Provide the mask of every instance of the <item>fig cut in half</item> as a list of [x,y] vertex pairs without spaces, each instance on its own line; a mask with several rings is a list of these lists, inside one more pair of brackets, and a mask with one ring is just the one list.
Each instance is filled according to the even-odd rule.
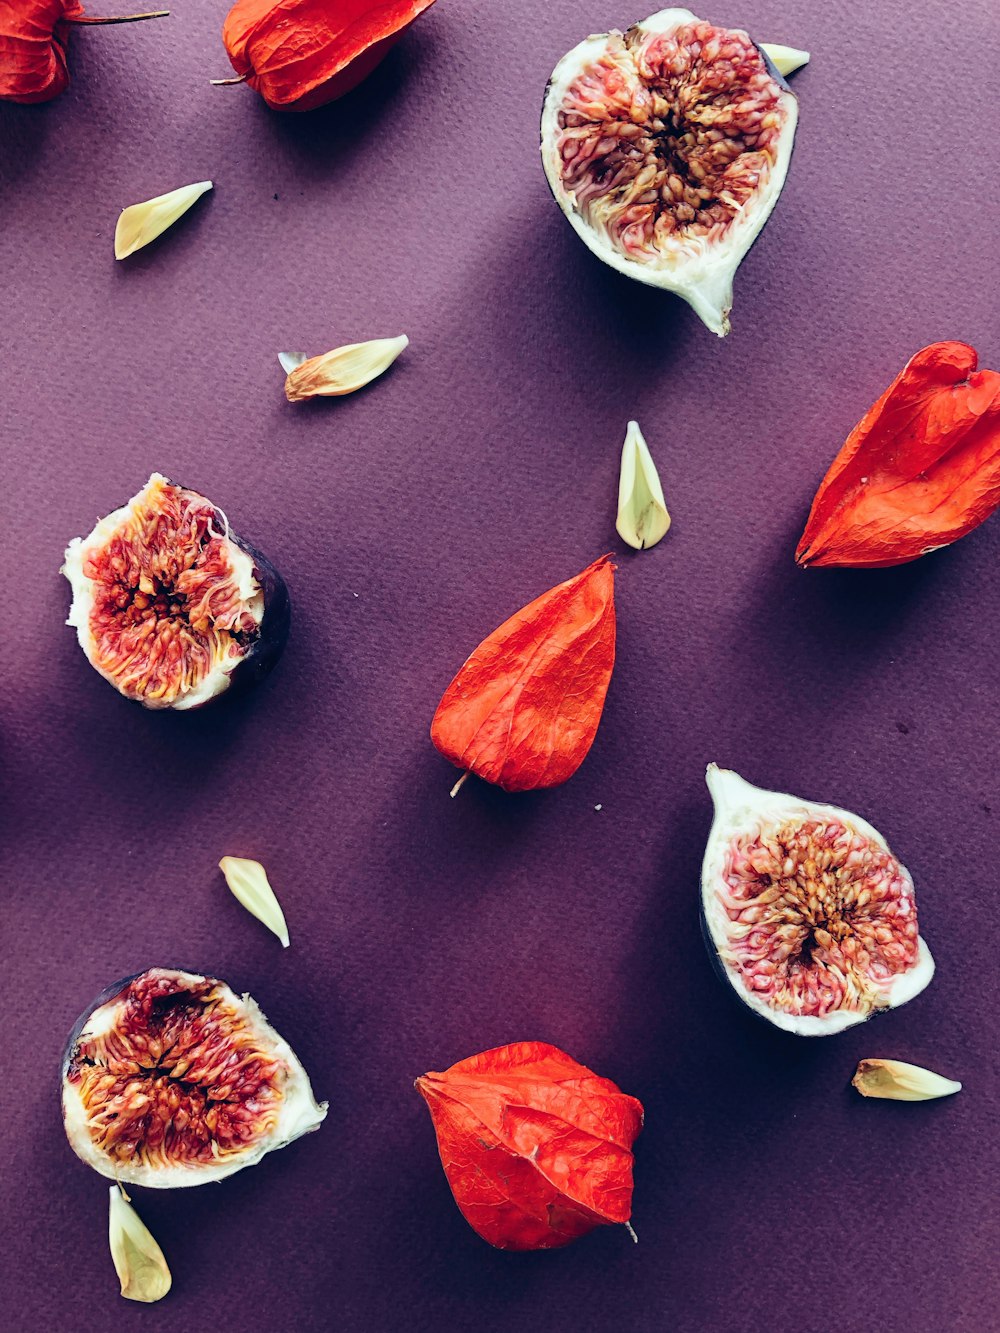
[[290,620],[289,598],[282,578],[264,557],[232,532],[225,514],[203,496],[155,474],[129,503],[100,520],[88,537],[70,541],[61,570],[72,586],[73,597],[67,623],[74,627],[87,659],[121,694],[150,708],[190,709],[204,705],[237,683],[254,684],[274,665],[284,648]]
[[156,1188],[174,1188],[221,1180],[321,1125],[328,1107],[315,1101],[307,1074],[287,1042],[273,1029],[250,996],[239,997],[220,980],[173,969],[154,968],[109,986],[78,1021],[68,1041],[62,1068],[62,1107],[67,1138],[78,1156],[102,1175],[126,1183]]
[[786,1031],[811,1036],[832,1034],[913,998],[930,983],[935,965],[919,933],[912,880],[875,828],[846,810],[756,788],[735,773],[710,764],[706,779],[716,807],[702,871],[702,915],[709,947],[727,981],[750,1009]]
[[567,53],[554,68],[546,93],[541,122],[541,155],[551,189],[575,231],[600,259],[625,275],[677,294],[689,303],[710,330],[721,336],[728,334],[734,274],[780,197],[790,160],[797,122],[797,100],[766,54],[742,30],[720,27],[696,18],[689,10],[675,8],[662,11],[626,30],[590,36]]

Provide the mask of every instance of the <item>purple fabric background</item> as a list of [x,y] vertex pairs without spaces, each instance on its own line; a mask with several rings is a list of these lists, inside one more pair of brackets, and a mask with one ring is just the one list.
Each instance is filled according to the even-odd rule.
[[[0,716],[3,864],[2,1310],[11,1331],[278,1327],[294,1330],[674,1330],[678,1333],[989,1330],[998,1327],[997,1086],[997,519],[950,551],[884,574],[801,573],[790,559],[814,490],[849,428],[918,346],[962,337],[999,365],[997,15],[993,0],[971,0],[946,17],[932,0],[871,5],[725,0],[709,16],[815,53],[794,81],[802,106],[799,142],[783,201],[737,278],[732,337],[717,342],[682,303],[619,279],[584,250],[551,202],[536,153],[540,98],[551,66],[582,35],[641,16],[607,3],[441,0],[356,96],[305,118],[271,115],[248,89],[208,87],[228,66],[218,38],[224,4],[178,0],[169,21],[73,34],[71,91],[46,108],[0,107],[4,616]],[[72,1157],[59,1124],[56,1073],[65,1032],[93,994],[119,975],[164,962],[213,972],[255,995],[332,1105],[323,1130],[219,1187],[135,1197],[174,1269],[174,1292],[153,1309],[121,1301],[106,1246],[106,1185]],[[852,807],[879,825],[912,871],[938,977],[909,1007],[838,1039],[800,1043],[747,1021],[713,976],[698,933],[696,884],[711,812],[702,770],[714,758],[760,783]],[[286,575],[295,606],[286,658],[256,697],[200,715],[150,715],[123,702],[87,665],[64,621],[69,591],[57,572],[65,542],[137,490],[154,467],[210,495]],[[633,1214],[640,1245],[610,1227],[559,1253],[514,1257],[489,1250],[452,1204],[413,1077],[495,1044],[526,1037],[553,1041],[645,1102]],[[611,548],[618,554],[619,656],[593,754],[565,788],[516,799],[472,782],[451,802],[453,772],[428,743],[438,695],[469,650],[509,612]],[[350,400],[289,407],[274,354],[406,331],[413,345],[383,382]],[[618,455],[628,417],[638,417],[659,463],[675,526],[652,554],[627,554],[613,534]],[[167,239],[120,266],[110,248],[119,207],[205,176],[217,187]],[[966,1081],[958,1099],[922,1106],[862,1102],[847,1086],[857,1058],[909,1058]],[[294,943],[287,952],[229,896],[215,865],[225,852],[263,859],[284,905]]]

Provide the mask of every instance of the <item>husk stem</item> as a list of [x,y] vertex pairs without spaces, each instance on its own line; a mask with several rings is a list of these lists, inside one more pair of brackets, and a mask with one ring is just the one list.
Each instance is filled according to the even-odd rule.
[[170,10],[159,10],[123,16],[111,16],[107,17],[93,16],[68,17],[65,21],[79,25],[97,26],[137,22],[169,16]]

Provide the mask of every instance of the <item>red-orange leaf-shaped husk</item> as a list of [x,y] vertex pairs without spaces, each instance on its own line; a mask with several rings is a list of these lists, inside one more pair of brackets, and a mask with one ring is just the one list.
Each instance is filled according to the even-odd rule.
[[961,342],[941,342],[919,350],[852,432],[820,485],[795,555],[802,566],[886,567],[908,562],[960,538],[983,522],[1000,504],[1000,373],[977,369],[976,350]]
[[29,104],[49,101],[61,94],[69,84],[67,49],[70,25],[99,25],[127,23],[166,16],[166,10],[113,17],[87,16],[78,0],[0,0],[0,100]]
[[477,647],[447,688],[432,721],[431,738],[438,750],[458,767],[512,792],[555,786],[569,779],[586,756],[596,735],[615,659],[614,566],[606,555],[573,578],[543,594],[509,618]]
[[434,0],[276,0],[237,0],[224,21],[223,40],[233,68],[275,110],[308,111],[345,95],[372,71],[402,34]]
[[601,1224],[625,1224],[630,1218],[633,1183],[633,1143],[643,1126],[642,1104],[548,1043],[524,1042],[496,1048],[457,1063],[443,1073],[428,1073],[415,1084],[430,1108],[443,1167],[461,1213],[481,1237],[502,1250],[529,1250],[562,1247]]
[[0,100],[29,104],[51,100],[65,90],[69,81],[66,54],[68,30],[66,20],[83,12],[77,0],[6,0],[0,7]]

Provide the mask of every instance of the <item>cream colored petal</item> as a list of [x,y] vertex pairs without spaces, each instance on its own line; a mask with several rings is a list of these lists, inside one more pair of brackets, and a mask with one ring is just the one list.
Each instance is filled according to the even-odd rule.
[[360,389],[384,373],[408,345],[408,337],[402,335],[396,338],[380,339],[342,346],[322,355],[308,359],[291,369],[286,378],[285,390],[288,401],[300,401],[316,396],[342,396]]
[[109,1238],[111,1254],[120,1283],[121,1295],[127,1299],[145,1303],[153,1303],[163,1298],[171,1289],[172,1277],[161,1249],[130,1203],[123,1189],[117,1184],[110,1187]]
[[761,47],[781,75],[788,76],[808,63],[810,59],[810,52],[778,44],[763,43]]
[[866,1059],[860,1061],[853,1079],[853,1085],[863,1096],[906,1101],[923,1101],[951,1095],[961,1091],[962,1084],[915,1065],[894,1060]]
[[648,548],[660,541],[670,527],[670,517],[666,508],[661,483],[647,445],[637,423],[629,421],[622,452],[616,528],[622,539],[636,549]]
[[212,181],[202,181],[176,189],[168,193],[128,207],[120,214],[115,231],[115,257],[119,260],[126,258],[154,240],[181,217],[204,193],[213,188]]
[[229,888],[240,903],[278,937],[284,948],[289,946],[289,936],[281,907],[269,883],[264,867],[255,860],[226,856],[219,863]]

